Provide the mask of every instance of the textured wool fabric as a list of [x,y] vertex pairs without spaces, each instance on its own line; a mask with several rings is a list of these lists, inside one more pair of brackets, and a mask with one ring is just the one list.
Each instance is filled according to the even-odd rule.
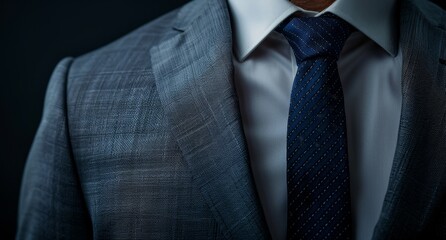
[[[48,86],[43,117],[30,152],[23,178],[19,207],[17,239],[270,239],[251,174],[233,81],[231,25],[225,0],[196,0],[140,28],[109,45],[82,56],[63,60],[56,68]],[[398,144],[388,191],[381,216],[375,231],[374,239],[445,238],[446,207],[444,203],[446,194],[445,128],[446,80],[444,65],[438,60],[446,58],[445,13],[433,5],[415,0],[404,1],[401,10],[401,44],[405,58],[403,65],[403,107]]]
[[298,68],[292,88],[288,122],[287,147],[288,226],[287,235],[289,239],[304,239],[327,238],[351,239],[351,209],[349,167],[347,152],[347,133],[343,91],[336,63],[345,42],[353,29],[347,22],[331,14],[325,14],[320,17],[308,17],[290,18],[280,25],[277,30],[285,36],[293,49]]
[[[228,239],[264,239],[268,235],[250,171],[234,89],[230,80],[232,73],[231,31],[228,25],[229,18],[225,1],[202,1],[191,3],[158,19],[98,50],[76,58],[65,59],[57,67],[48,87],[43,119],[29,156],[22,188],[19,218],[18,239]],[[181,23],[195,25],[188,35],[180,35]],[[195,21],[195,16],[201,16],[204,21]]]

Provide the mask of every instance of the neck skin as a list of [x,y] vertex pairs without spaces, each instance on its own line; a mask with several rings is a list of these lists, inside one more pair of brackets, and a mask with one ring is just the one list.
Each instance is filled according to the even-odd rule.
[[335,0],[290,0],[290,2],[306,10],[316,11],[319,12],[330,6]]

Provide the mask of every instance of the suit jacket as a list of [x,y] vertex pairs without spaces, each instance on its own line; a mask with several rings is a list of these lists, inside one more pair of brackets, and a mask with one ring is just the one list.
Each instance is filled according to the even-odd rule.
[[[42,120],[30,152],[23,179],[19,209],[18,239],[87,239],[92,238],[151,239],[266,239],[270,238],[251,174],[233,78],[231,25],[226,2],[222,0],[196,0],[140,28],[109,45],[77,58],[66,58],[58,64],[49,83]],[[397,148],[382,212],[374,232],[374,239],[412,239],[426,237],[446,238],[446,14],[442,9],[429,2],[415,0],[401,1],[400,41],[403,57],[402,85],[403,101]]]

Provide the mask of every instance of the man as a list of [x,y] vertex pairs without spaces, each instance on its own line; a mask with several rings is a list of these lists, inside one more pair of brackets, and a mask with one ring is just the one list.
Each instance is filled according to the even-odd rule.
[[[446,236],[446,13],[431,2],[421,0],[393,1],[297,1],[293,4],[286,1],[197,0],[150,23],[109,45],[81,57],[63,59],[53,73],[48,88],[43,117],[28,159],[23,182],[19,210],[18,239],[38,238],[211,239],[350,239],[440,239]],[[319,127],[325,120],[334,123],[325,129],[337,129],[328,135]],[[309,135],[296,134],[293,126],[297,120],[299,131]],[[326,24],[325,33],[312,30]],[[305,94],[311,91],[331,93],[323,95]],[[331,55],[317,53],[316,49],[329,51]],[[319,115],[309,114],[316,108],[321,108]],[[301,55],[315,54],[309,59],[302,59]],[[331,49],[335,44],[338,48],[335,55]],[[327,105],[312,105],[325,100]],[[317,117],[320,124],[313,126]]]

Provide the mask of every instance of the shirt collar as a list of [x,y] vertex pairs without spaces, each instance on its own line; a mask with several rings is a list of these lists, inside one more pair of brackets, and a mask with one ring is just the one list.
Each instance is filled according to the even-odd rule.
[[398,47],[398,36],[396,18],[395,20],[396,0],[336,0],[333,4],[323,11],[319,13],[305,10],[293,4],[286,0],[228,0],[232,21],[234,36],[234,49],[236,58],[242,62],[262,41],[269,33],[275,29],[277,25],[290,15],[296,12],[305,16],[318,16],[326,12],[330,12],[340,17],[352,25],[380,46],[392,56],[396,56]]

